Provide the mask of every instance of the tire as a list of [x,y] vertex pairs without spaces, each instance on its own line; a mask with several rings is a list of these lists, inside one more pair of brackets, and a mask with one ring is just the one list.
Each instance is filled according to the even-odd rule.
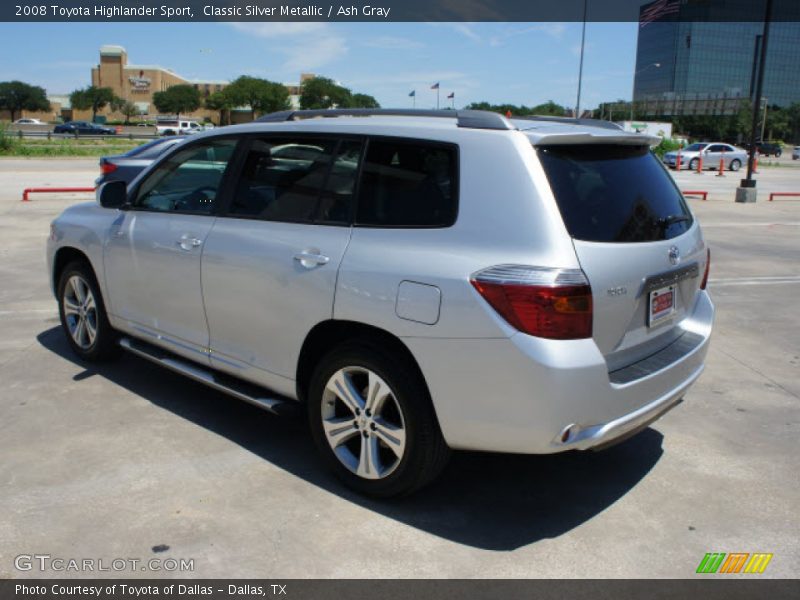
[[739,159],[735,159],[733,160],[732,160],[729,166],[730,171],[734,172],[738,171],[741,167],[741,162]]
[[697,158],[692,158],[688,164],[688,169],[691,171],[696,171],[699,162]]
[[406,358],[390,352],[381,344],[371,341],[352,341],[339,346],[324,357],[315,370],[309,386],[307,413],[313,438],[324,461],[347,486],[360,493],[380,498],[407,495],[429,483],[437,477],[446,465],[450,453],[439,428],[427,388],[415,366]]
[[782,152],[780,149],[778,150],[776,150],[775,155],[776,158],[779,158],[781,156]]
[[91,267],[85,261],[75,261],[68,264],[60,275],[57,289],[61,324],[69,344],[74,353],[84,360],[98,362],[111,359],[119,354],[118,335],[109,323],[100,291]]

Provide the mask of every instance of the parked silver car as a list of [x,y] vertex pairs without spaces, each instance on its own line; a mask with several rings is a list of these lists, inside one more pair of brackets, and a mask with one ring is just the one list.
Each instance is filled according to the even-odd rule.
[[800,159],[800,146],[794,146],[792,153],[792,160],[796,160]]
[[[697,170],[700,160],[702,160],[702,169],[719,170],[720,160],[723,160],[724,168],[733,171],[737,171],[743,166],[747,164],[747,153],[744,149],[724,143],[692,143],[680,151],[681,169]],[[663,161],[669,168],[676,168],[678,154],[676,150],[664,154]]]
[[120,347],[220,390],[277,413],[300,402],[306,405],[311,431],[325,462],[352,488],[378,497],[408,493],[433,480],[442,469],[452,448],[532,454],[601,447],[636,433],[680,402],[703,369],[715,311],[706,289],[710,255],[699,226],[675,184],[648,147],[659,139],[625,132],[599,120],[513,119],[487,112],[342,110],[275,113],[256,122],[193,136],[156,161],[126,188],[122,181],[103,184],[96,202],[69,207],[53,223],[47,251],[50,278],[67,340],[76,354],[86,360],[107,359]]

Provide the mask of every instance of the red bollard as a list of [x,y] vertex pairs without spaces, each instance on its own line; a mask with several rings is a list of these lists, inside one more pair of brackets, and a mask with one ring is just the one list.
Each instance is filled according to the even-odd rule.
[[702,154],[698,156],[697,168],[695,174],[703,174],[703,159]]
[[676,171],[680,171],[681,169],[681,154],[680,149],[679,149],[677,154],[675,167]]

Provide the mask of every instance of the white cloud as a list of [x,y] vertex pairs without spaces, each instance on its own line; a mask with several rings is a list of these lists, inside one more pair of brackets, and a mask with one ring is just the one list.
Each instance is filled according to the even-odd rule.
[[377,36],[379,37],[370,38],[363,41],[363,45],[369,47],[374,48],[396,50],[401,50],[422,48],[426,45],[419,41],[401,37],[391,36]]
[[287,23],[283,22],[255,22],[253,23],[229,23],[233,28],[245,34],[264,39],[268,45],[268,51],[283,57],[283,63],[279,69],[281,76],[296,78],[298,73],[316,70],[344,57],[348,52],[348,47],[344,37],[335,33],[326,23],[310,22]]
[[316,33],[326,28],[325,23],[315,22],[234,22],[228,24],[241,32],[260,37],[271,39],[287,36],[306,35],[312,33]]

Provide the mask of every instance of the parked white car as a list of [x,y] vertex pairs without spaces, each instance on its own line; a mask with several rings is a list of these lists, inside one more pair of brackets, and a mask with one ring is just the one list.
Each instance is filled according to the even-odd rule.
[[100,186],[96,202],[69,207],[53,223],[47,251],[50,281],[58,302],[63,331],[73,351],[84,360],[110,359],[119,347],[274,413],[305,403],[312,435],[325,462],[348,486],[376,497],[406,494],[433,480],[444,467],[451,449],[535,454],[599,448],[634,434],[678,404],[703,371],[715,311],[706,288],[710,258],[700,227],[676,185],[648,147],[659,139],[626,132],[601,120],[509,119],[482,111],[353,111],[290,111],[191,137],[160,157],[127,187],[121,180]]
[[14,121],[14,125],[44,125],[46,124],[39,119],[33,118],[21,118]]

